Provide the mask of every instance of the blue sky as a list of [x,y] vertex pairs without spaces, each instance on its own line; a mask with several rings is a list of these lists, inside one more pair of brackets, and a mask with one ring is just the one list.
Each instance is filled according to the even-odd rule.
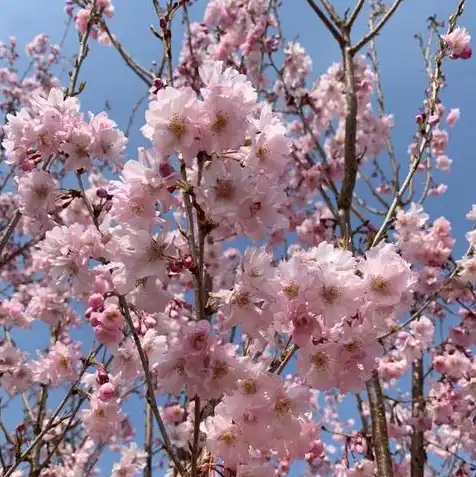
[[[387,109],[395,118],[393,138],[399,160],[404,171],[408,160],[407,149],[415,130],[414,117],[422,104],[426,79],[421,56],[413,34],[426,31],[426,18],[437,12],[440,18],[446,18],[456,8],[457,0],[406,0],[378,39],[378,44]],[[446,108],[460,107],[463,119],[450,132],[449,157],[454,160],[450,174],[441,173],[436,177],[450,187],[442,198],[432,198],[427,203],[427,211],[434,217],[444,215],[451,221],[457,242],[456,251],[460,255],[466,248],[464,234],[470,226],[465,217],[475,199],[472,182],[476,174],[476,161],[473,144],[476,128],[473,118],[476,111],[476,61],[447,61],[444,69],[449,86],[442,95]],[[87,80],[87,88],[81,96],[82,110],[96,113],[104,109],[105,100],[111,105],[110,115],[124,130],[134,104],[145,92],[143,84],[125,67],[113,48],[104,47],[92,42],[90,53],[81,72],[80,80]],[[9,35],[16,35],[20,49],[37,33],[46,32],[53,42],[59,42],[63,35],[66,18],[63,12],[64,1],[59,0],[1,0],[0,40],[6,40]],[[144,66],[149,66],[153,60],[160,61],[162,53],[161,45],[150,33],[149,24],[156,21],[151,0],[115,0],[116,16],[108,23],[129,52]],[[282,23],[286,39],[300,41],[313,58],[313,79],[325,72],[329,65],[339,59],[339,52],[332,38],[319,22],[304,0],[284,0]],[[137,116],[130,138],[129,155],[134,159],[136,146],[148,145],[138,130],[143,123],[143,108]],[[476,36],[476,2],[469,0],[461,24]],[[70,56],[77,51],[77,37],[73,27],[67,37],[64,53]],[[183,30],[177,17],[174,34],[174,57],[178,54]],[[192,20],[200,20],[206,1],[199,0],[191,10]],[[353,39],[357,40],[366,29],[365,15],[358,24]],[[352,0],[334,0],[335,8],[342,13]],[[62,78],[63,84],[67,83],[66,73]]]
[[[387,108],[395,117],[393,136],[398,158],[404,164],[407,159],[407,148],[415,129],[414,116],[421,105],[426,81],[421,55],[413,35],[418,32],[425,32],[427,18],[437,12],[441,18],[447,17],[456,7],[456,0],[406,0],[379,37],[378,43]],[[462,119],[454,129],[450,130],[450,143],[448,154],[454,161],[450,174],[441,173],[436,177],[450,186],[444,198],[429,199],[427,209],[433,216],[444,215],[451,220],[457,240],[457,252],[463,252],[466,245],[463,236],[469,225],[464,217],[474,200],[471,191],[471,179],[476,171],[476,164],[471,147],[466,147],[474,136],[472,116],[476,108],[476,98],[473,93],[476,81],[476,61],[448,61],[445,66],[445,72],[449,85],[442,95],[446,108],[461,107]],[[114,50],[94,44],[81,72],[81,79],[87,79],[87,88],[81,97],[82,108],[96,113],[103,109],[106,99],[111,106],[110,116],[125,129],[132,107],[144,93],[144,87],[134,74],[122,66],[122,61]],[[0,22],[1,40],[15,34],[21,47],[37,33],[43,31],[50,35],[52,41],[59,42],[64,32],[65,17],[62,0],[18,0],[11,2],[3,0]],[[313,78],[317,78],[334,61],[338,60],[339,53],[334,41],[321,25],[304,0],[284,0],[281,18],[286,39],[301,41],[313,58]],[[115,0],[116,15],[110,22],[111,29],[116,33],[127,49],[141,64],[147,66],[161,58],[161,45],[151,34],[148,27],[155,19],[151,0]],[[143,122],[143,108],[137,114],[128,150],[131,158],[135,157],[136,146],[148,144],[138,131]],[[461,25],[476,33],[476,3],[468,1]],[[178,16],[173,34],[174,56],[178,55],[183,29]],[[77,49],[77,38],[73,29],[69,33],[64,50],[66,54],[72,55]],[[193,20],[201,18],[206,1],[199,0],[190,12]],[[367,27],[364,15],[357,24],[353,39],[358,39]],[[351,4],[351,0],[335,0],[336,9],[341,12]],[[62,79],[65,84],[68,77],[64,74]]]

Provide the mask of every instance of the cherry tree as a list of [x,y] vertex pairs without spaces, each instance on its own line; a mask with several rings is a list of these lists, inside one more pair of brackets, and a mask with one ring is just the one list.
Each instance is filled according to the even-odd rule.
[[[312,82],[312,58],[298,41],[288,41],[281,25],[281,0],[210,0],[197,23],[192,0],[151,0],[156,14],[147,34],[163,48],[152,67],[140,65],[114,32],[112,0],[67,0],[64,14],[80,39],[73,62],[42,32],[25,47],[29,67],[22,71],[16,38],[1,44],[2,153],[0,265],[2,281],[0,312],[0,461],[3,477],[95,476],[269,477],[273,476],[406,477],[475,475],[476,445],[476,341],[475,282],[476,208],[460,211],[467,219],[467,252],[458,257],[450,221],[425,212],[426,201],[437,201],[447,188],[436,180],[438,171],[449,171],[453,162],[446,153],[452,130],[460,119],[460,109],[442,102],[442,90],[453,87],[444,66],[455,61],[462,72],[472,55],[470,34],[464,27],[465,0],[456,0],[450,18],[430,17],[425,34],[416,35],[427,77],[426,89],[416,109],[406,157],[397,157],[392,135],[394,120],[386,105],[379,64],[379,34],[398,12],[403,0],[349,0],[345,8],[326,0],[303,0],[316,23],[337,45],[341,56]],[[84,78],[83,66],[91,49],[110,48],[142,82],[144,93],[131,114],[126,131],[100,106],[91,113],[80,106],[83,90],[94,87],[94,77]],[[130,129],[139,126],[144,143],[132,157],[126,148]],[[67,84],[55,77],[57,67],[70,70]],[[184,39],[174,34],[179,23],[185,25]],[[144,118],[135,118],[142,102],[147,104]],[[180,56],[172,57],[173,45],[180,45]]]

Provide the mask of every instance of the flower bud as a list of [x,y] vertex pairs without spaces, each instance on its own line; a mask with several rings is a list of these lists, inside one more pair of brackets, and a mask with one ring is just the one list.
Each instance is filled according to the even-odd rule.
[[104,366],[101,364],[100,366],[99,364],[96,374],[96,380],[100,385],[104,385],[104,384],[109,382],[109,378],[106,370]]
[[108,195],[108,192],[103,188],[99,188],[98,190],[97,188],[96,194],[99,198],[103,199],[107,199]]
[[91,295],[88,300],[88,306],[92,308],[95,312],[96,311],[103,308],[104,304],[104,298],[101,293],[100,295],[99,293],[94,293],[96,294]]
[[160,163],[159,168],[159,172],[162,178],[169,177],[172,173],[173,175],[174,170],[173,168],[168,162],[164,161]]
[[116,394],[116,389],[115,387],[112,383],[109,382],[102,384],[99,390],[99,398],[104,402],[110,401],[110,400],[114,398]]

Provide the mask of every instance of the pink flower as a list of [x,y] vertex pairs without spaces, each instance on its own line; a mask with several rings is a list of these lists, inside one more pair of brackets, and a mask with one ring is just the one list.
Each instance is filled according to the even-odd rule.
[[95,443],[106,443],[115,435],[120,434],[121,427],[124,417],[116,401],[111,401],[105,402],[93,396],[90,402],[90,408],[81,412],[81,418],[87,434]]
[[93,274],[88,267],[88,261],[90,257],[90,250],[82,240],[82,236],[84,232],[84,227],[78,224],[74,224],[69,227],[63,226],[54,228],[46,233],[45,239],[41,244],[38,254],[38,258],[47,265],[51,276],[59,283],[65,281],[71,281],[72,285],[76,291],[81,292],[87,291],[91,288]]
[[57,341],[50,349],[48,354],[39,354],[39,359],[30,364],[34,380],[44,384],[50,384],[55,387],[61,384],[65,381],[71,381],[77,378],[81,355],[79,343],[72,343],[67,345]]
[[27,356],[11,343],[5,341],[0,344],[0,384],[11,397],[18,392],[26,391],[32,384],[32,373],[30,367],[25,366],[24,360]]
[[452,109],[451,109],[446,118],[446,120],[449,126],[452,127],[454,126],[456,122],[460,119],[460,112],[459,108],[454,108]]
[[367,297],[374,305],[395,306],[400,303],[403,295],[411,291],[415,282],[415,278],[409,264],[403,260],[397,252],[394,245],[381,242],[380,244],[366,252],[366,259],[359,264],[359,268],[363,274],[364,281],[366,288]]
[[185,88],[178,90],[172,87],[165,87],[157,92],[155,97],[151,102],[146,113],[146,124],[142,129],[144,136],[153,141],[155,148],[160,155],[166,156],[174,152],[181,152],[189,160],[193,158],[199,150],[200,144],[200,134],[198,128],[200,113],[200,107],[194,91],[190,88]]
[[156,209],[156,201],[144,185],[137,181],[133,181],[125,183],[115,181],[111,183],[112,205],[110,212],[111,218],[115,220],[119,224],[143,230],[151,230],[160,223]]
[[247,125],[247,116],[256,104],[257,94],[250,82],[245,77],[232,68],[224,68],[223,62],[206,62],[200,68],[200,75],[206,87],[201,90],[204,100],[202,107],[202,111],[205,116],[205,120],[201,127],[204,135],[203,139],[205,148],[209,153],[215,152],[219,154],[228,149],[236,149],[244,144]]
[[298,372],[305,378],[307,384],[316,389],[320,389],[325,390],[330,389],[336,386],[338,377],[337,375],[339,367],[338,364],[338,349],[336,343],[325,343],[321,344],[308,346],[301,351],[297,361]]
[[274,175],[281,174],[285,167],[288,163],[291,150],[289,141],[286,135],[286,130],[285,126],[274,118],[270,105],[264,105],[262,109],[260,118],[253,127],[252,133],[252,143],[248,154],[246,160],[247,165],[257,170],[261,170],[265,173]]
[[123,447],[121,450],[121,458],[119,462],[114,464],[112,470],[111,477],[134,477],[145,468],[147,460],[147,453],[138,448],[137,443],[132,443],[127,447]]
[[77,28],[79,32],[83,34],[86,30],[89,21],[90,11],[86,9],[80,9],[76,14],[75,22],[76,24],[76,28]]
[[466,218],[469,220],[476,220],[476,204],[473,204],[471,210],[471,211],[466,214]]
[[217,458],[221,457],[228,467],[233,467],[242,462],[247,460],[248,456],[248,446],[241,437],[240,429],[232,423],[231,417],[225,416],[219,412],[213,417],[209,417],[201,425],[202,430],[207,434],[207,443],[213,456]]
[[117,129],[117,124],[108,117],[107,113],[102,112],[95,116],[90,113],[90,119],[89,123],[92,139],[92,143],[90,147],[90,153],[91,157],[95,157],[111,163],[117,163],[121,160],[128,141],[123,132]]
[[49,173],[44,171],[35,169],[30,173],[25,175],[18,180],[18,192],[22,201],[22,214],[32,217],[36,217],[40,218],[44,217],[49,213],[54,211],[55,207],[55,200],[58,194],[56,182]]
[[465,28],[457,27],[452,32],[441,37],[451,51],[450,57],[454,59],[468,59],[472,57],[472,52],[470,43],[471,41],[471,37]]
[[450,159],[445,155],[441,155],[437,157],[435,161],[436,165],[437,168],[444,171],[449,171],[450,167],[453,162],[454,161]]
[[66,154],[65,169],[75,171],[80,169],[89,170],[91,166],[91,160],[89,150],[92,138],[89,130],[85,128],[73,128],[68,134],[67,139],[61,147],[62,152]]
[[108,253],[114,261],[109,266],[114,269],[113,276],[113,280],[116,287],[120,287],[120,292],[122,293],[131,291],[134,287],[137,280],[149,277],[165,277],[167,269],[167,260],[174,255],[173,237],[171,238],[165,230],[157,234],[152,235],[148,230],[132,229],[124,229],[118,228],[114,230],[117,235],[109,242],[107,247]]
[[313,267],[312,274],[313,284],[310,286],[306,296],[309,301],[310,308],[323,316],[325,325],[331,327],[340,322],[343,317],[349,317],[354,315],[362,304],[363,282],[355,273],[353,269],[346,272],[340,272],[334,263],[324,263]]
[[125,324],[125,319],[117,306],[110,304],[103,311],[91,313],[89,320],[94,329],[94,333],[99,342],[108,345],[118,344],[122,341],[124,337],[122,329]]

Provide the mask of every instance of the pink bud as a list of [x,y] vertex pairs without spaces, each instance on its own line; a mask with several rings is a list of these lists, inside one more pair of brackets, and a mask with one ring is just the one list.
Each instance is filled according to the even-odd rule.
[[90,322],[91,326],[96,327],[100,325],[101,323],[100,319],[102,315],[100,312],[91,312],[89,318],[89,324]]
[[434,126],[439,123],[440,119],[438,115],[434,114],[435,115],[430,116],[429,120],[429,124],[432,126]]
[[469,47],[468,47],[461,53],[460,58],[463,59],[470,59],[472,56],[472,49]]
[[104,298],[102,294],[96,293],[95,294],[91,295],[88,300],[88,306],[92,308],[92,309],[96,311],[104,307]]
[[99,397],[102,401],[106,402],[114,398],[116,394],[116,389],[115,387],[112,383],[108,382],[100,386],[99,393]]
[[426,114],[422,111],[420,111],[415,117],[415,122],[418,123],[424,121]]
[[34,169],[34,165],[29,161],[24,161],[20,163],[20,169],[24,172],[30,172]]
[[189,255],[185,255],[187,256],[184,256],[182,262],[184,267],[188,269],[191,269],[194,265],[194,260],[193,256]]
[[159,172],[162,178],[163,177],[169,177],[174,171],[173,167],[168,163],[168,162],[164,161],[160,163],[159,168]]
[[104,385],[104,384],[109,382],[109,378],[106,370],[104,366],[102,364],[98,366],[96,374],[96,379],[98,383],[99,384]]
[[175,262],[171,262],[169,266],[171,272],[174,273],[178,273],[182,270],[183,266],[183,265],[181,261],[173,261]]
[[108,192],[103,188],[99,188],[98,190],[97,188],[96,194],[99,198],[104,199],[106,199],[108,195]]
[[164,88],[165,86],[164,82],[159,78],[155,78],[153,82],[153,93],[155,94],[160,90]]

